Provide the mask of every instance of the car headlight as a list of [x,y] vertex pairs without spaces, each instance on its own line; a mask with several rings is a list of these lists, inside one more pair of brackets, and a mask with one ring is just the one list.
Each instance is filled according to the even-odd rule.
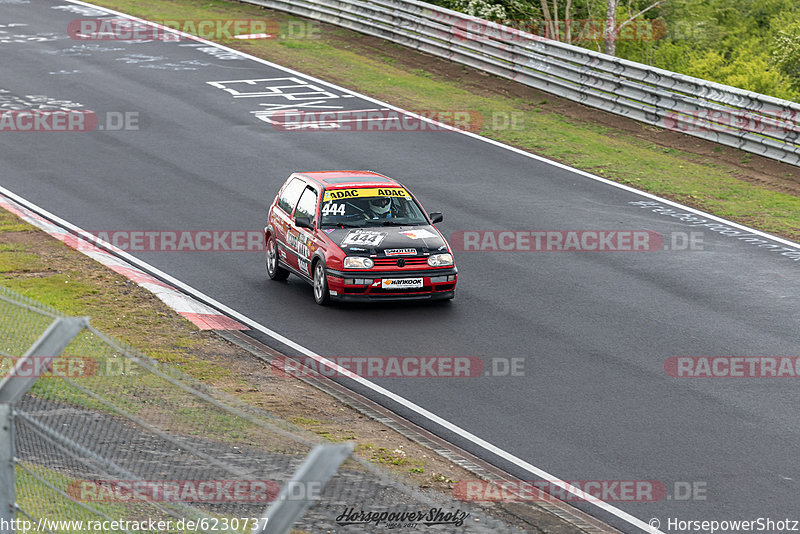
[[451,254],[447,253],[443,254],[436,254],[429,256],[427,262],[431,267],[435,267],[448,266],[453,265],[453,258]]
[[344,268],[355,269],[369,269],[374,266],[374,262],[370,258],[354,256],[356,257],[347,256],[344,260]]

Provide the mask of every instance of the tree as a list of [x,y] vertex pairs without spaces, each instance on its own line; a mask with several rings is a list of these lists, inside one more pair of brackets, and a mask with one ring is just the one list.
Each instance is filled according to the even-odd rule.
[[507,15],[506,11],[503,5],[493,3],[486,0],[454,0],[449,7],[457,11],[488,20],[496,21],[505,19]]
[[800,91],[800,23],[795,22],[778,31],[777,35],[773,38],[773,49],[771,61],[788,80],[791,87],[796,91]]
[[604,53],[611,55],[615,55],[616,49],[617,30],[616,28],[618,1],[620,0],[607,0],[606,14],[604,28]]
[[[617,25],[617,16],[619,0],[607,0],[604,36],[604,52],[609,55],[616,55],[616,46],[617,40],[620,30],[650,10],[666,2],[666,0],[657,0],[638,12],[629,16],[622,24]],[[629,15],[631,10],[631,6],[629,1]]]

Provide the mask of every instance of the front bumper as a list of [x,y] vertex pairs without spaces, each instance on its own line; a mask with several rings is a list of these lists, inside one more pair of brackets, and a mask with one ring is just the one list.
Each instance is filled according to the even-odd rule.
[[[340,271],[328,269],[327,274],[328,286],[332,299],[343,301],[389,301],[438,300],[453,299],[457,279],[457,270],[454,266],[449,268],[408,271]],[[422,287],[394,289],[381,288],[382,279],[412,279],[421,277],[423,281]]]

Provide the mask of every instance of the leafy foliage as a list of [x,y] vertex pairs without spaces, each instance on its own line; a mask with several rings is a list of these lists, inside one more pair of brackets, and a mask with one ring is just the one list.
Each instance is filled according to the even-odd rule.
[[507,18],[507,13],[505,7],[501,4],[493,3],[488,0],[453,0],[451,3],[451,9],[484,19],[494,21],[503,20]]
[[[621,30],[616,41],[616,56],[669,70],[790,100],[800,101],[800,3],[796,0],[668,0],[638,16]],[[608,0],[461,0],[432,0],[432,3],[519,28],[540,35],[603,52],[603,28]],[[652,5],[656,0],[617,0],[617,26]],[[570,32],[566,31],[568,19]]]
[[787,79],[792,89],[796,94],[800,93],[800,21],[796,21],[776,30],[778,32],[773,35],[773,45],[772,62],[777,68]]

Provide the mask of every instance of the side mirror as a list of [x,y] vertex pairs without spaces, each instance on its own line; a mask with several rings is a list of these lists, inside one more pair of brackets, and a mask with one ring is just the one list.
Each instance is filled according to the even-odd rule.
[[432,224],[435,224],[443,221],[443,214],[439,212],[433,212],[428,215],[431,219]]
[[294,225],[299,228],[304,228],[314,230],[314,225],[309,217],[295,217]]

